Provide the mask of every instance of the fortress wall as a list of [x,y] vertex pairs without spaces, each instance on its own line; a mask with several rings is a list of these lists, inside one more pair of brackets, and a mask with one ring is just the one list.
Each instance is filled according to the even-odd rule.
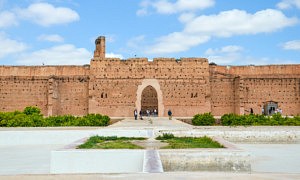
[[274,65],[254,66],[214,66],[214,67],[216,71],[228,74],[236,75],[241,76],[246,76],[265,75],[289,75],[293,76],[298,75],[300,75],[300,65],[298,64],[296,65]]
[[[278,102],[278,106],[283,110],[283,114],[290,115],[295,115],[300,114],[300,65],[277,65],[279,66],[270,65],[268,66],[239,66],[227,68],[226,66],[210,66],[211,78],[215,80],[212,83],[212,95],[212,104],[212,110],[213,114],[222,114],[222,109],[226,108],[225,102],[233,102],[228,100],[228,97],[234,95],[234,104],[235,108],[234,112],[240,114],[250,114],[250,108],[253,108],[254,113],[261,114],[261,109],[264,102],[269,101],[273,101]],[[233,86],[225,87],[225,83],[221,81],[224,79],[221,75],[224,77],[229,77],[233,80],[238,78],[240,81]],[[223,93],[222,97],[227,99],[219,99],[215,101],[213,99],[223,92],[228,92],[224,95]],[[215,81],[218,82],[216,86],[222,87],[222,92],[218,92],[215,87]],[[218,110],[215,109],[216,104],[222,104]],[[227,107],[228,112],[232,112]],[[219,77],[218,77],[214,74],[219,74]]]
[[259,78],[243,78],[243,88],[242,95],[243,99],[245,108],[245,112],[247,115],[252,107],[255,113],[260,114],[263,103],[267,101],[273,101],[278,102],[278,106],[283,110],[283,114],[288,115],[295,115],[300,114],[300,78],[270,78],[268,77],[264,78],[263,76]]
[[200,113],[210,112],[210,106],[209,91],[209,79],[203,80],[188,80],[186,79],[181,81],[177,80],[164,80],[160,81],[161,88],[163,93],[164,106],[165,106],[164,110],[165,110],[164,114],[167,115],[168,108],[172,110],[174,116],[181,116],[185,117],[193,115]]
[[151,78],[162,79],[178,79],[191,78],[200,79],[209,75],[208,67],[208,63],[207,59],[201,58],[182,58],[179,62],[171,58],[155,58],[152,62],[148,62],[146,58],[134,58],[126,60],[120,60],[116,58],[105,58],[107,59],[93,60],[91,62],[91,73],[97,78],[104,78],[113,79],[117,78],[124,79],[132,78],[147,79]]
[[89,85],[89,113],[99,113],[108,115],[116,117],[117,116],[133,116],[133,112],[135,107],[136,95],[137,87],[140,81],[136,79],[109,79],[91,78]]
[[[154,79],[158,80],[163,95],[164,113],[165,117],[169,108],[173,111],[175,116],[185,116],[202,112],[210,112],[210,100],[207,95],[210,93],[209,78],[208,63],[207,59],[199,58],[182,58],[181,60],[177,60],[170,58],[157,58],[152,61],[154,62],[148,62],[146,58],[133,58],[125,61],[117,59],[105,58],[107,59],[91,60],[91,70],[90,75],[91,79],[89,88],[90,90],[90,103],[89,112],[96,112],[101,111],[112,116],[116,114],[123,116],[131,116],[136,105],[137,87],[142,84],[143,79]],[[104,96],[109,98],[101,98],[102,93],[104,93]],[[117,107],[122,107],[122,110],[118,110]]]
[[227,113],[235,113],[235,106],[236,102],[235,95],[235,81],[233,78],[223,77],[220,76],[218,77],[211,78],[211,111],[213,115],[217,115],[220,116]]
[[60,76],[75,76],[84,75],[82,76],[88,75],[89,71],[89,66],[0,66],[0,76],[31,76],[35,77],[40,76],[53,76],[51,75]]
[[14,76],[0,76],[0,111],[13,111],[18,110],[22,111],[25,107],[30,106],[38,106],[41,110],[43,114],[47,114],[47,107],[48,85],[48,78],[42,77]]
[[52,77],[53,81],[52,85],[53,93],[50,94],[50,97],[49,102],[52,102],[53,107],[52,111],[53,115],[66,115],[64,114],[79,115],[79,116],[86,115],[88,112],[88,82],[89,78],[86,76],[67,76],[63,77],[61,76],[59,77]]
[[38,106],[44,115],[59,115],[64,114],[85,115],[88,110],[88,80],[89,66],[14,66],[0,66],[0,111],[7,111],[22,110],[28,106]]

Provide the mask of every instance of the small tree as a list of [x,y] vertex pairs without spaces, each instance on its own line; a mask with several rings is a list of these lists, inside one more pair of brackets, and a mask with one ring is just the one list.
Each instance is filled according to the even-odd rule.
[[206,113],[202,114],[197,114],[193,117],[192,122],[193,125],[200,126],[211,126],[215,124],[215,119],[211,113]]
[[23,111],[24,114],[29,115],[36,114],[40,114],[41,112],[41,111],[38,107],[28,106],[30,107],[26,107]]

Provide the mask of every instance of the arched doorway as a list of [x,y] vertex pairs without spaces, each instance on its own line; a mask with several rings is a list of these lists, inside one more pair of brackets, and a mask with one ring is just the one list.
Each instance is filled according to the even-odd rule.
[[141,100],[141,110],[144,116],[145,115],[147,114],[147,110],[151,112],[149,113],[152,115],[154,115],[154,112],[156,112],[155,115],[157,115],[158,107],[158,102],[157,93],[155,89],[150,85],[143,90]]
[[158,106],[157,112],[158,110],[158,115],[159,117],[163,117],[164,116],[164,112],[163,97],[159,82],[157,79],[143,79],[140,85],[139,84],[137,90],[136,94],[136,98],[135,107],[136,107],[138,111],[140,111],[142,106],[141,107],[142,99],[142,94],[146,87],[147,88],[149,86],[153,88],[157,94],[157,99],[158,103],[157,108]]

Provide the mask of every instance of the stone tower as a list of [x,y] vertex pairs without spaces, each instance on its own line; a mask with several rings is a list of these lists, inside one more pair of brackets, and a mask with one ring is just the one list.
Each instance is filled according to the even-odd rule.
[[99,36],[95,41],[96,48],[94,52],[94,58],[105,58],[105,36]]

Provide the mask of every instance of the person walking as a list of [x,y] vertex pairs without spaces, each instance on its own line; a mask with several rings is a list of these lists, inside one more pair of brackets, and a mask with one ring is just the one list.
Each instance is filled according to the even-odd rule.
[[134,111],[134,116],[136,121],[137,119],[138,113],[136,108]]
[[172,120],[172,112],[169,108],[168,112],[169,120]]
[[140,120],[143,120],[142,114],[142,110],[141,109],[139,113],[140,117]]

